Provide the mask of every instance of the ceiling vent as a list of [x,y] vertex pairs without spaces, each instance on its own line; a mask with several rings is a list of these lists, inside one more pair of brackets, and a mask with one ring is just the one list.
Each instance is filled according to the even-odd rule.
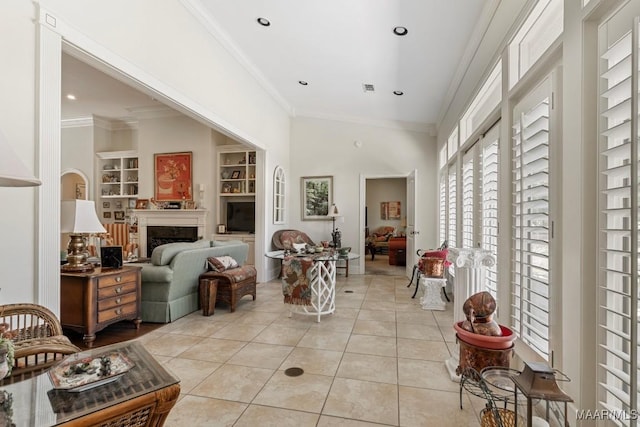
[[375,92],[375,89],[373,84],[363,84],[363,88],[364,92]]

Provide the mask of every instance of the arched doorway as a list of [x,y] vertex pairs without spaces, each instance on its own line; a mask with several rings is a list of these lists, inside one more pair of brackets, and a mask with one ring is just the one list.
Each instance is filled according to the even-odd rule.
[[80,199],[85,200],[89,200],[88,193],[89,188],[87,176],[81,171],[74,169],[70,169],[62,172],[61,175],[61,200]]

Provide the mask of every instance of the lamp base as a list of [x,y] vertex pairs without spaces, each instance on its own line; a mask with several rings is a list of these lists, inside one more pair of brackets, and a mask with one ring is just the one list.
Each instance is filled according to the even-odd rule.
[[79,273],[90,272],[94,271],[95,267],[92,263],[81,264],[75,265],[69,263],[61,266],[61,271],[67,273]]

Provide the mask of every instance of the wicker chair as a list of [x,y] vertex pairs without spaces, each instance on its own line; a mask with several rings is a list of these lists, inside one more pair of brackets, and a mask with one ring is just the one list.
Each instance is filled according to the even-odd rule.
[[3,336],[12,340],[15,348],[15,361],[10,378],[3,380],[14,382],[41,373],[66,356],[80,351],[80,349],[71,343],[68,338],[64,336],[60,322],[50,310],[45,307],[34,304],[8,304],[0,306],[0,331]]

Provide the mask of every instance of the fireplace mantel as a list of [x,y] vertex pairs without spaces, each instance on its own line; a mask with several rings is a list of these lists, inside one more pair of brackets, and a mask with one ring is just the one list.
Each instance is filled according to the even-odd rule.
[[150,210],[134,209],[133,214],[137,219],[138,224],[139,248],[141,257],[147,257],[151,254],[146,254],[147,242],[147,226],[181,226],[185,227],[194,226],[198,228],[198,239],[203,238],[205,234],[205,230],[207,210],[203,209],[187,210],[172,209],[156,210]]

